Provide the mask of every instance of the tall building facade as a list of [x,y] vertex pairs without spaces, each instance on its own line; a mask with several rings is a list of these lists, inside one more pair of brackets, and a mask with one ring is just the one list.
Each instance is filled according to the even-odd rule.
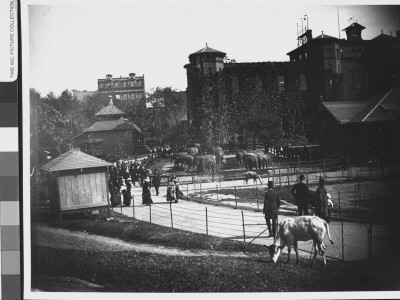
[[[313,74],[314,89],[316,93],[320,94],[325,101],[346,101],[363,100],[388,88],[393,87],[400,75],[400,31],[397,31],[396,36],[389,35],[382,33],[369,41],[362,38],[362,31],[366,28],[356,22],[342,30],[346,32],[346,39],[341,39],[322,33],[313,39],[312,30],[308,29],[298,37],[299,41],[299,47],[289,52],[290,62],[295,63],[301,63],[307,65]],[[332,99],[324,96],[336,87],[338,91],[336,98]]]
[[322,33],[314,38],[311,30],[307,29],[298,37],[299,43],[297,48],[287,53],[290,62],[266,62],[238,63],[226,60],[226,53],[221,51],[206,47],[189,55],[189,63],[184,66],[187,73],[187,88],[188,118],[189,122],[196,119],[196,104],[202,96],[205,78],[219,74],[231,74],[231,82],[234,91],[240,90],[243,81],[252,80],[256,89],[276,89],[283,91],[295,83],[299,88],[303,102],[304,116],[306,120],[312,117],[316,107],[321,101],[359,101],[365,100],[398,84],[400,76],[400,31],[397,31],[395,36],[382,33],[371,40],[363,40],[362,33],[365,27],[356,22],[342,30],[346,33],[346,39],[341,39]]
[[129,73],[129,77],[124,77],[120,76],[119,78],[113,78],[111,74],[107,74],[105,79],[98,79],[98,92],[114,98],[112,99],[129,100],[138,103],[143,99],[145,99],[145,81],[144,76],[138,76],[134,73]]

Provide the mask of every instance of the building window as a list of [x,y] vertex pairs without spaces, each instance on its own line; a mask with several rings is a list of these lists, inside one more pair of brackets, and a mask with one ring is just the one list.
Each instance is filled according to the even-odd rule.
[[352,83],[352,88],[356,89],[360,89],[363,88],[364,84],[363,79],[363,72],[361,71],[352,71],[350,72]]
[[285,86],[284,75],[278,75],[277,78],[278,90],[279,92],[283,92],[285,90]]
[[300,82],[300,90],[303,91],[307,90],[307,83],[305,74],[301,73],[299,76]]
[[304,54],[305,61],[306,60],[307,62],[308,58],[308,55],[306,51]]

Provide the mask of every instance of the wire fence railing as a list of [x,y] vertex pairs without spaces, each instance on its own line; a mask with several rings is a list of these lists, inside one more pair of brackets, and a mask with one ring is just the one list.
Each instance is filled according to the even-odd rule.
[[[228,239],[239,240],[248,243],[265,244],[273,242],[266,239],[269,233],[263,214],[252,211],[240,210],[235,210],[229,213],[217,207],[211,207],[205,206],[204,209],[197,209],[189,208],[170,203],[164,204],[155,204],[150,206],[122,207],[123,208],[113,207],[118,212],[120,208],[124,214],[128,215],[135,210],[135,218],[159,225],[202,234],[217,236]],[[332,245],[325,240],[326,249],[325,256],[331,259],[346,261],[364,259],[369,259],[387,254],[389,245],[388,241],[397,234],[388,235],[388,228],[384,225],[380,225],[369,223],[348,222],[339,217],[329,223],[330,234],[335,243]],[[310,253],[310,257],[313,252],[312,241],[306,242],[299,242],[299,250]],[[289,217],[279,214],[278,221],[282,220]],[[296,216],[289,216],[293,218]]]

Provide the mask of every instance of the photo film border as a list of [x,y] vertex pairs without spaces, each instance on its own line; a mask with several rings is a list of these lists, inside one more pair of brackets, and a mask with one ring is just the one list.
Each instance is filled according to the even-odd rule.
[[18,1],[14,0],[7,0],[0,3],[0,19],[3,20],[0,24],[0,43],[11,46],[6,48],[6,53],[1,53],[0,60],[11,68],[3,68],[0,78],[0,299],[8,300],[11,299],[22,299],[21,254],[21,245],[19,175],[19,154],[18,150],[19,100],[20,91],[19,76],[20,75],[18,62],[20,57],[20,52],[18,47],[19,41],[18,14],[17,9],[18,5]]

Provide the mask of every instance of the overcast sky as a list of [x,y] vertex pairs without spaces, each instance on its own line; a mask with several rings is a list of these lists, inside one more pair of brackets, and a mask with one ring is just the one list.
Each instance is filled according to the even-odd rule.
[[[164,87],[170,86],[178,90],[185,90],[187,86],[186,72],[183,67],[188,61],[188,55],[204,47],[207,42],[210,47],[227,53],[228,58],[241,62],[278,61],[288,61],[287,53],[297,47],[297,25],[300,32],[302,24],[301,17],[308,14],[308,23],[314,37],[321,34],[322,29],[328,35],[339,37],[338,18],[338,6],[340,29],[347,27],[351,18],[367,28],[363,32],[363,39],[371,39],[382,32],[395,35],[400,28],[400,13],[399,6],[345,6],[338,3],[334,5],[302,5],[295,2],[273,2],[249,0],[218,1],[214,0],[140,0],[116,4],[114,0],[89,5],[83,1],[78,4],[56,4],[58,1],[51,1],[51,5],[30,5],[28,9],[29,17],[29,85],[39,91],[43,96],[51,91],[58,96],[64,89],[97,90],[97,79],[103,78],[109,73],[116,77],[126,77],[131,72],[145,76],[146,91],[159,86]],[[345,32],[340,31],[341,38],[345,38]]]

